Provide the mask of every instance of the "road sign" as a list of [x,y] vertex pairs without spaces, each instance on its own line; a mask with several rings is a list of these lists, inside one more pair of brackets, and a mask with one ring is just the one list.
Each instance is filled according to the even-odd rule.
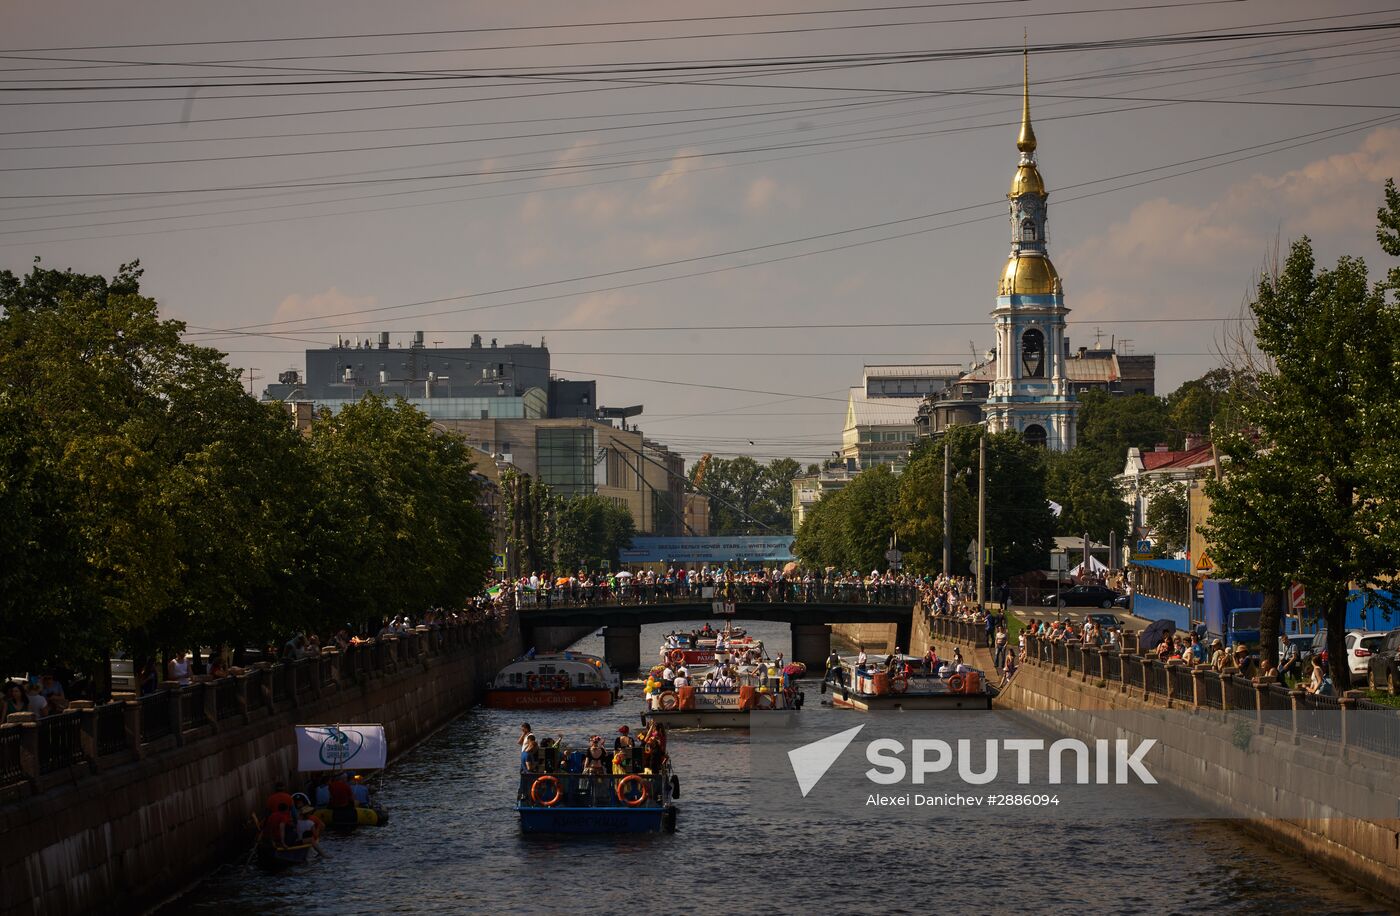
[[1289,604],[1289,610],[1298,611],[1304,610],[1306,606],[1306,602],[1304,586],[1297,583],[1290,585],[1288,598]]
[[1214,570],[1213,562],[1204,550],[1195,565],[1196,572],[1201,573],[1208,573]]
[[504,554],[495,554],[493,557],[493,569],[497,571],[506,571],[506,560]]
[[886,551],[884,555],[885,559],[890,562],[896,564],[901,562],[903,554],[900,550],[892,548]]

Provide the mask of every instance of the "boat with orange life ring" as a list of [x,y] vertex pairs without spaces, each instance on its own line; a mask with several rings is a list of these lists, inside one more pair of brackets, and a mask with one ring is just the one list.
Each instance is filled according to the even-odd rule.
[[516,807],[523,833],[602,833],[675,831],[678,818],[677,801],[680,797],[680,784],[669,759],[654,743],[628,751],[617,751],[609,773],[585,772],[586,752],[561,745],[545,748],[521,775]]
[[947,665],[937,672],[924,672],[922,658],[901,655],[894,660],[892,673],[882,664],[859,666],[856,657],[842,657],[838,675],[830,674],[821,687],[823,693],[830,692],[832,706],[862,710],[895,709],[913,710],[928,709],[989,709],[995,693],[982,671],[964,665],[961,670],[947,670]]
[[622,678],[601,658],[583,653],[567,652],[524,656],[508,664],[496,674],[486,692],[483,704],[491,708],[518,709],[545,709],[598,708],[610,706],[621,692]]
[[795,717],[805,698],[803,692],[794,687],[782,688],[780,675],[774,665],[738,667],[736,675],[724,673],[733,669],[695,667],[688,670],[689,685],[680,688],[652,690],[644,697],[643,723],[664,723],[670,728],[749,728],[756,724],[783,726],[795,724]]

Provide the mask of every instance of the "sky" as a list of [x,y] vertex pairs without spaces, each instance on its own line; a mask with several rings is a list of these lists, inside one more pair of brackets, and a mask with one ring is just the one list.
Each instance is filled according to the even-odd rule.
[[645,405],[641,429],[692,458],[704,452],[820,460],[839,447],[847,393],[867,363],[969,363],[991,346],[996,283],[1010,247],[1005,195],[1016,166],[1023,42],[1028,48],[1038,159],[1050,193],[1049,250],[1064,280],[1072,346],[1114,342],[1125,352],[1156,353],[1159,394],[1218,365],[1226,329],[1275,253],[1307,234],[1324,264],[1347,252],[1388,267],[1373,234],[1385,178],[1400,175],[1400,11],[1384,4],[1272,0],[1018,0],[704,3],[246,2],[6,0],[0,14],[0,268],[23,273],[33,263],[105,275],[138,258],[164,314],[188,323],[190,339],[223,349],[258,391],[281,370],[303,367],[303,350],[389,330],[396,344],[422,329],[429,346],[465,345],[473,332],[505,342],[548,342],[558,376],[597,379],[603,405]]

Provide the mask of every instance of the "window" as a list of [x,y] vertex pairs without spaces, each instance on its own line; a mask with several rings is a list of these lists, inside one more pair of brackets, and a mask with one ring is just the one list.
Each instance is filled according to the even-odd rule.
[[1029,378],[1045,378],[1045,342],[1043,333],[1039,329],[1031,328],[1022,334],[1022,356],[1023,376]]
[[537,465],[540,480],[565,498],[593,493],[595,476],[593,438],[593,430],[586,428],[541,428],[536,431]]
[[1031,424],[1026,427],[1023,432],[1023,439],[1029,444],[1039,446],[1045,446],[1047,442],[1047,433],[1044,427],[1038,424]]
[[1020,226],[1020,236],[1022,242],[1033,242],[1037,241],[1037,235],[1034,222],[1031,218],[1027,217],[1022,220]]

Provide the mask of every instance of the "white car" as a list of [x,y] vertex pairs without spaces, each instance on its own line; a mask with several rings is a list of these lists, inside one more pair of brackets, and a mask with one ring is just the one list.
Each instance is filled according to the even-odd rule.
[[1351,630],[1346,633],[1345,642],[1352,676],[1364,679],[1368,676],[1370,656],[1381,647],[1386,635],[1385,631],[1373,631]]

